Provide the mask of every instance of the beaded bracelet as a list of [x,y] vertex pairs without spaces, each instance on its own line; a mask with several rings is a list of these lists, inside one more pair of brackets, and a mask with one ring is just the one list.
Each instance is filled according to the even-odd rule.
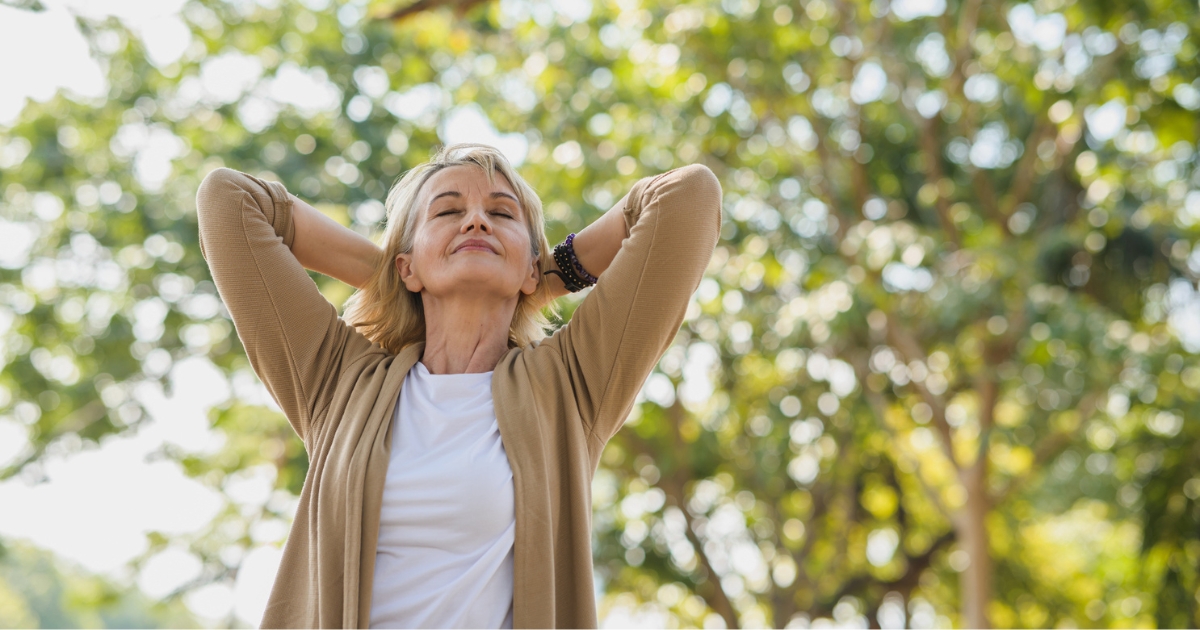
[[599,279],[589,274],[580,263],[574,251],[573,244],[573,240],[576,234],[572,233],[564,240],[565,247],[573,267],[577,274],[590,285],[594,285]]
[[598,279],[586,272],[578,260],[573,249],[573,239],[576,234],[572,233],[565,240],[554,248],[553,255],[561,271],[552,269],[544,273],[557,275],[562,279],[567,290],[573,293],[594,285]]

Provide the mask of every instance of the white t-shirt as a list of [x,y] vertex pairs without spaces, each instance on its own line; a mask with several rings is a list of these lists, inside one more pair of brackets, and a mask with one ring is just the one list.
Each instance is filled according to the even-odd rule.
[[371,604],[370,627],[431,628],[512,628],[513,575],[515,524],[513,477],[495,417],[491,387],[493,373],[434,375],[418,361],[406,377],[395,412],[391,450],[383,498]]

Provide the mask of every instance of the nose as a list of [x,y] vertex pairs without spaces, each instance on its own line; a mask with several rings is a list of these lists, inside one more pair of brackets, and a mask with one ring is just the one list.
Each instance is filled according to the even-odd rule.
[[481,205],[476,205],[472,204],[467,210],[465,219],[461,232],[465,234],[473,231],[486,234],[492,234],[493,230],[485,208]]

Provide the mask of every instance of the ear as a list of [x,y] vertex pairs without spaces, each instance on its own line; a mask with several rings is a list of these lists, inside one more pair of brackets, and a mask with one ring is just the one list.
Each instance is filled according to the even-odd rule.
[[420,293],[423,288],[423,284],[420,280],[412,264],[413,260],[412,254],[404,253],[400,253],[395,257],[394,264],[401,281],[411,293]]
[[539,263],[540,258],[536,256],[532,258],[530,273],[524,278],[520,291],[526,295],[532,295],[538,288],[542,276]]

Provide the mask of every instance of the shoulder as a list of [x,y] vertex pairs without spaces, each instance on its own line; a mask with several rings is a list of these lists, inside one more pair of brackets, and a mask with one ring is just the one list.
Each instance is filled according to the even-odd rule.
[[205,197],[217,192],[241,187],[248,178],[245,173],[226,167],[218,167],[205,175],[200,184],[197,191],[198,197]]
[[511,348],[501,357],[494,370],[496,377],[509,384],[530,379],[545,379],[568,374],[564,363],[557,332],[553,335],[533,341],[523,346]]

